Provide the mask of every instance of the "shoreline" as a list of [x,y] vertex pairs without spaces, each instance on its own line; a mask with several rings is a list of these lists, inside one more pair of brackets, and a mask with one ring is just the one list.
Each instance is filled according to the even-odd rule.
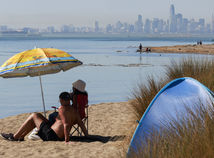
[[178,53],[182,54],[180,53],[200,54],[214,55],[214,44],[205,44],[199,45],[193,44],[195,45],[183,45],[167,46],[153,47],[144,47],[145,51],[147,49],[145,48],[150,48],[151,50],[151,52],[158,53]]
[[[134,118],[134,114],[130,113],[131,108],[129,102],[119,102],[115,103],[107,103],[93,104],[93,106],[89,106],[89,133],[95,140],[92,141],[83,139],[71,140],[71,144],[67,144],[63,141],[49,142],[44,142],[41,140],[34,141],[28,139],[27,135],[24,142],[14,142],[5,140],[0,137],[0,157],[6,157],[10,158],[15,157],[72,157],[78,158],[79,157],[83,158],[86,157],[99,157],[103,158],[114,157],[124,157],[124,155],[127,151],[131,137],[137,125],[137,124]],[[25,113],[0,119],[0,126],[1,132],[10,132],[14,133],[20,126],[23,122],[31,113]],[[47,115],[48,115],[53,111],[48,111]]]

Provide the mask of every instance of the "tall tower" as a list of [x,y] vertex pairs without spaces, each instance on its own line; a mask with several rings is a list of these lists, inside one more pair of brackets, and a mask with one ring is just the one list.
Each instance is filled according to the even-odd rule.
[[173,4],[171,4],[170,7],[170,11],[169,26],[169,32],[176,32],[176,20],[175,9]]
[[99,32],[99,22],[97,21],[95,21],[95,32]]
[[136,23],[136,27],[135,25],[136,29],[136,32],[143,32],[143,24],[142,15],[138,15],[138,19]]
[[211,29],[212,33],[214,33],[214,14],[212,14],[212,16]]

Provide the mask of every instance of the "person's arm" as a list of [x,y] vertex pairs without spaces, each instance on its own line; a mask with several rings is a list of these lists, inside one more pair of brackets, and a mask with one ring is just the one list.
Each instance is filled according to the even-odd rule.
[[71,128],[71,126],[70,126],[68,121],[70,117],[69,118],[69,113],[63,108],[59,108],[59,115],[62,121],[64,128],[64,130],[65,142],[69,142],[69,135]]

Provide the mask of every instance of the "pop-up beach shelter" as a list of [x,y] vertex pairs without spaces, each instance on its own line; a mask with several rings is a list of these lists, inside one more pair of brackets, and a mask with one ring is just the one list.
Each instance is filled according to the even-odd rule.
[[179,121],[180,118],[184,118],[188,117],[188,110],[195,111],[197,110],[199,106],[203,106],[208,109],[214,105],[214,93],[202,84],[193,78],[186,77],[184,78],[175,79],[162,88],[154,98],[148,107],[141,119],[132,138],[127,155],[128,158],[137,157],[142,148],[143,144],[146,144],[146,140],[155,132],[159,132],[160,134],[160,129],[163,129],[169,127],[173,120]]
[[41,75],[50,74],[56,73],[62,71],[60,70],[65,71],[82,64],[82,62],[74,58],[74,57],[67,53],[61,50],[52,48],[36,48],[34,49],[25,51],[17,54],[12,57],[5,62],[0,68],[0,76],[4,78],[24,77],[28,76],[32,77],[37,76],[39,76],[42,98],[44,112],[45,118],[46,116],[45,109],[45,105],[43,91],[41,77]]

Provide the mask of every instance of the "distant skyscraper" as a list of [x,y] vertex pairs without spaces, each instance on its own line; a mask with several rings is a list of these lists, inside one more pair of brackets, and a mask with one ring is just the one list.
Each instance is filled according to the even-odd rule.
[[148,19],[146,19],[144,27],[144,32],[147,33],[151,33],[151,21]]
[[63,25],[61,28],[61,32],[65,33],[69,33],[70,31],[70,26],[68,25]]
[[182,28],[183,22],[183,18],[182,13],[181,15],[180,13],[176,15],[176,25],[177,23],[176,28],[177,32],[181,33],[182,31],[183,33]]
[[138,32],[143,32],[143,24],[142,15],[138,15],[138,20],[135,24],[135,31]]
[[99,22],[97,21],[95,21],[95,32],[99,32]]
[[182,25],[182,31],[183,33],[187,33],[188,29],[188,23],[189,23],[187,18],[183,18]]
[[169,26],[169,32],[176,32],[176,20],[175,9],[173,4],[172,3],[170,7],[170,11]]
[[2,31],[3,32],[8,30],[8,27],[5,25],[1,25],[0,27],[0,31]]
[[109,23],[106,27],[106,31],[107,33],[111,33],[113,30],[113,26],[110,24]]
[[209,33],[211,32],[211,26],[212,25],[208,24],[206,26],[206,32]]
[[123,25],[119,20],[116,24],[116,32],[121,32],[122,30]]
[[212,29],[211,30],[213,34],[214,32],[214,14],[212,14],[212,20],[211,25]]
[[47,28],[47,32],[52,33],[56,32],[55,31],[55,30],[54,26],[48,26]]
[[158,33],[158,29],[159,19],[158,18],[154,18],[152,22],[152,32],[154,33]]
[[198,27],[198,29],[200,33],[204,33],[205,27],[205,19],[201,18],[200,17],[198,24],[199,29]]

